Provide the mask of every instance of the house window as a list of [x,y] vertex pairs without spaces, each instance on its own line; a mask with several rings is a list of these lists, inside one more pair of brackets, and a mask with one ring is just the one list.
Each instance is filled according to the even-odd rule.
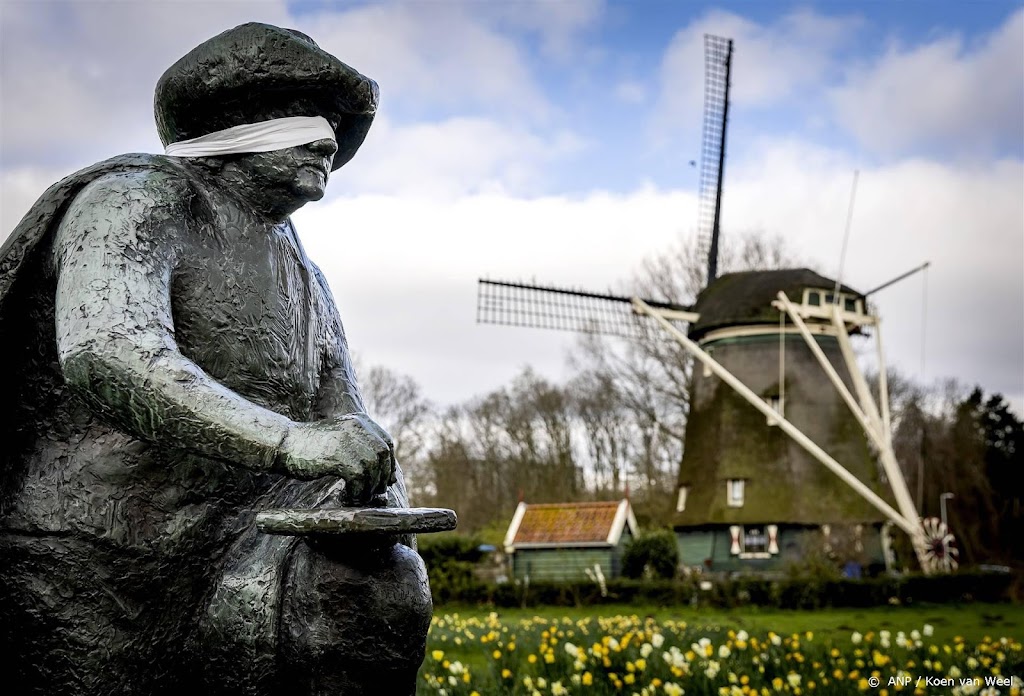
[[730,553],[745,559],[764,559],[779,554],[778,537],[778,525],[769,524],[767,525],[752,525],[746,526],[734,525],[729,528],[731,540]]
[[821,296],[819,292],[811,290],[807,294],[807,304],[810,306],[820,306],[821,302]]
[[742,507],[744,502],[744,485],[745,481],[742,479],[731,479],[727,481],[727,502],[730,507]]
[[844,296],[843,297],[844,310],[852,313],[857,311],[857,303],[854,297]]
[[676,508],[677,512],[681,512],[685,510],[687,496],[688,494],[688,486],[679,486],[678,490],[677,503]]
[[[772,395],[764,397],[765,402],[770,408],[781,416],[784,416],[783,407],[784,409],[783,402],[779,395]],[[777,418],[767,417],[767,424],[770,426],[776,426],[779,422]]]
[[743,531],[742,552],[747,553],[758,554],[767,553],[768,547],[768,537],[763,526],[744,526]]

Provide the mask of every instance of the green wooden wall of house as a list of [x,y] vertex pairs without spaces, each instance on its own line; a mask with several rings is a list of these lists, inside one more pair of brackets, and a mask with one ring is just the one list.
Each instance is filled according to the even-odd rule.
[[[680,565],[689,568],[701,568],[712,573],[757,572],[783,571],[791,563],[799,561],[808,543],[820,543],[822,531],[815,527],[780,525],[777,533],[778,553],[766,558],[746,558],[731,553],[731,535],[728,526],[699,529],[676,529],[676,539],[680,557]],[[884,567],[884,559],[880,529],[873,526],[864,529],[862,537],[863,549],[861,559],[864,566]]]
[[541,548],[519,548],[511,555],[512,577],[521,583],[529,574],[530,582],[545,581],[591,581],[585,571],[599,564],[606,580],[621,576],[621,561],[623,552],[631,537],[629,530],[624,530],[618,545],[603,547],[563,547]]

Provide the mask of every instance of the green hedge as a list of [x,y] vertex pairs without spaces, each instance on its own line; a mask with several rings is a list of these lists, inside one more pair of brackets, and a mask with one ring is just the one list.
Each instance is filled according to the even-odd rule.
[[654,530],[639,535],[626,546],[622,559],[622,575],[628,578],[643,578],[647,575],[651,578],[671,579],[676,575],[678,560],[678,552],[675,533],[669,530]]
[[1005,574],[965,572],[944,576],[910,575],[859,580],[844,579],[820,581],[785,579],[774,580],[752,577],[713,581],[710,590],[701,590],[695,580],[640,580],[618,579],[608,581],[606,594],[594,583],[565,583],[537,582],[526,585],[485,583],[461,573],[450,582],[439,573],[431,572],[431,581],[435,604],[465,604],[504,607],[533,606],[585,606],[605,604],[668,605],[694,605],[730,608],[742,606],[759,606],[788,609],[811,609],[825,607],[867,607],[898,603],[999,602],[1008,598],[1013,576]]

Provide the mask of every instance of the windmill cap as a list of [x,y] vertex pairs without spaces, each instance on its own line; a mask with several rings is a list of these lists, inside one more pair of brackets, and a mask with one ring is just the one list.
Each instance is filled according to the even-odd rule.
[[[779,313],[772,305],[779,291],[785,292],[792,299],[800,298],[805,288],[818,288],[831,293],[836,281],[805,268],[733,272],[721,275],[700,292],[692,310],[700,315],[698,321],[690,327],[690,337],[695,340],[716,329],[732,326],[767,324],[777,324]],[[841,285],[840,292],[859,297],[860,293],[849,286]]]
[[320,48],[311,38],[300,32],[260,23],[247,23],[224,32],[195,47],[170,67],[157,82],[154,100],[155,117],[160,140],[165,145],[197,137],[234,126],[288,116],[324,116],[334,127],[338,150],[332,168],[337,170],[352,158],[363,142],[376,113],[379,95],[376,83]]

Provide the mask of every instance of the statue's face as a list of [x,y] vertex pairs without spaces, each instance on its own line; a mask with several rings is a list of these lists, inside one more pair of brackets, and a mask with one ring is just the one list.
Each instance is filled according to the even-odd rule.
[[248,179],[254,189],[260,192],[261,202],[270,209],[281,211],[289,214],[306,203],[323,197],[332,166],[333,157],[337,150],[337,144],[331,139],[323,139],[299,146],[267,152],[246,154],[236,160],[237,167]]

